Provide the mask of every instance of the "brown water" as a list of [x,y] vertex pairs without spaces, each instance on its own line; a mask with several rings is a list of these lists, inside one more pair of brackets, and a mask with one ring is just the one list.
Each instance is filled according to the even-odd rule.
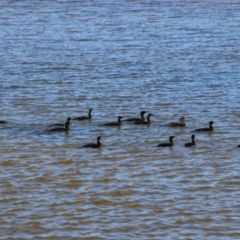
[[[0,86],[1,114],[0,119],[9,123],[0,125],[0,239],[194,239],[240,239],[240,166],[239,149],[235,147],[240,143],[239,107],[240,75],[239,65],[240,55],[240,4],[236,1],[116,1],[0,1]],[[143,109],[153,114],[151,126],[140,126],[124,122],[120,128],[98,126],[103,123],[116,120],[117,116],[137,117]],[[91,123],[72,121],[69,133],[50,133],[45,131],[49,124],[65,121],[67,117],[75,117],[87,114],[89,108],[93,108]],[[196,133],[196,148],[185,148],[184,144],[190,141],[191,130],[201,127],[207,127],[210,120],[214,121],[214,133]],[[95,142],[98,135],[102,136],[102,149],[82,149],[78,147],[90,142]],[[166,124],[177,120],[182,114],[186,117],[186,128],[169,128]],[[176,136],[173,148],[159,149],[156,145],[167,140],[170,135]]]

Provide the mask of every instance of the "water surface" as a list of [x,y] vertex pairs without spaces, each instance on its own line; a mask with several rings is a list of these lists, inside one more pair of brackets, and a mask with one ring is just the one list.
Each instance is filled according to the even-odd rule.
[[[239,107],[240,14],[240,6],[237,1],[117,1],[69,1],[65,0],[51,1],[4,1],[0,2],[0,79],[1,119],[9,123],[0,125],[0,179],[1,204],[0,213],[0,235],[2,239],[192,239],[239,239],[240,211],[239,193],[240,177],[239,149],[235,147],[240,144]],[[116,120],[118,115],[137,118],[142,110],[153,113],[150,126],[140,126],[124,122],[120,128],[99,127],[102,123]],[[67,117],[75,117],[87,114],[89,108],[93,108],[93,120],[81,122],[72,121],[70,130],[66,133],[50,133],[45,131],[49,124],[65,121]],[[210,120],[214,120],[214,133],[196,133],[196,148],[185,148],[184,144],[189,141],[194,128],[207,127]],[[89,142],[95,142],[98,135],[102,136],[102,146],[99,150],[77,148]],[[186,127],[173,129],[165,125],[170,122],[177,121],[182,114],[186,117]],[[166,149],[158,149],[155,145],[168,140],[169,135],[175,135],[174,147]]]

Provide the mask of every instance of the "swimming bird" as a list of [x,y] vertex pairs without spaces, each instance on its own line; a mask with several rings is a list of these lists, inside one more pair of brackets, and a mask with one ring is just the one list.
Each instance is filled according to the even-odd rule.
[[8,123],[6,121],[0,120],[0,124]]
[[192,135],[191,138],[192,141],[185,144],[185,147],[190,147],[195,146],[195,135]]
[[141,111],[140,114],[140,118],[129,118],[124,121],[132,122],[143,121],[146,120],[144,118],[144,114],[147,112],[145,111]]
[[100,148],[101,146],[100,140],[101,138],[99,135],[97,138],[97,143],[89,143],[79,148]]
[[174,145],[173,142],[173,138],[175,138],[175,136],[170,136],[169,139],[169,143],[162,143],[157,146],[158,147],[170,147]]
[[57,126],[56,127],[58,126],[61,127],[61,126],[64,127],[66,122],[70,123],[71,118],[69,116],[64,124],[62,123],[58,123],[49,125],[49,127]]
[[170,127],[185,127],[185,122],[184,121],[185,117],[183,116],[182,115],[179,119],[179,122],[171,122],[167,125]]
[[122,116],[118,116],[118,118],[117,122],[111,122],[103,124],[103,126],[121,126],[121,120],[123,117]]
[[134,124],[143,125],[150,124],[151,122],[150,117],[154,114],[150,114],[150,112],[147,117],[147,120],[145,121],[137,121],[133,122]]
[[210,121],[209,124],[209,128],[202,128],[196,129],[193,131],[201,132],[204,131],[202,132],[207,131],[213,131],[213,126],[212,126],[214,122],[212,121]]
[[59,127],[61,126],[47,130],[48,131],[55,132],[59,132],[68,131],[69,130],[70,122],[68,121],[66,121],[64,127]]
[[81,121],[84,120],[91,120],[92,118],[91,113],[93,109],[89,109],[88,114],[88,116],[82,116],[74,118],[72,119],[75,120]]
[[238,145],[237,148],[240,148],[240,145]]

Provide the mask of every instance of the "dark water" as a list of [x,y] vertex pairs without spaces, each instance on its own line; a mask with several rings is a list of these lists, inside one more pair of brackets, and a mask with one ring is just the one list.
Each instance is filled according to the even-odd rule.
[[[63,1],[0,1],[0,81],[1,119],[9,123],[0,125],[0,239],[219,239],[240,239],[240,174],[239,148],[235,148],[240,142],[239,108],[240,76],[239,64],[240,56],[240,5],[238,1]],[[98,125],[110,121],[115,121],[118,115],[136,118],[143,109],[153,114],[150,126],[140,126],[124,122],[120,128],[111,128]],[[93,108],[93,121],[72,121],[69,133],[49,133],[45,131],[48,124],[66,121],[66,117],[75,117],[87,114],[89,108]],[[214,133],[196,133],[196,147],[185,149],[184,144],[190,141],[191,130],[200,127],[207,127],[210,120],[214,121]],[[99,150],[77,148],[85,143],[93,142],[100,134],[103,146]],[[168,122],[177,121],[182,114],[186,119],[186,128],[173,128],[165,126]],[[157,149],[155,145],[168,140],[169,135],[175,135],[174,147],[166,149]]]

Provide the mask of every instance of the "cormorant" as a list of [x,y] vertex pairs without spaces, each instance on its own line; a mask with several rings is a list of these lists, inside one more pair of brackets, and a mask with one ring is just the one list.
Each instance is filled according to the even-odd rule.
[[91,120],[92,118],[91,113],[93,109],[89,109],[88,114],[88,116],[82,116],[74,118],[72,119],[75,120],[81,121],[84,120]]
[[101,145],[100,141],[101,137],[99,135],[97,138],[97,143],[89,143],[79,148],[99,148]]
[[46,131],[56,132],[59,132],[68,131],[69,129],[70,122],[66,121],[64,127],[61,127],[53,128]]
[[159,147],[169,147],[173,146],[173,138],[176,136],[170,136],[169,139],[169,143],[162,143],[157,146]]
[[150,117],[154,114],[148,114],[147,119],[146,121],[136,121],[132,123],[137,124],[139,124],[144,125],[152,123],[151,122]]
[[183,116],[182,115],[179,119],[179,122],[171,122],[167,125],[170,127],[185,127],[185,122],[184,121],[185,117]]
[[133,122],[142,121],[146,120],[144,118],[144,113],[145,115],[146,111],[141,111],[140,114],[140,118],[129,118],[123,121]]
[[212,126],[214,122],[212,121],[210,121],[209,124],[209,128],[203,128],[195,129],[194,131],[200,132],[203,131],[213,131],[213,127]]
[[58,123],[49,125],[49,127],[57,126],[56,127],[58,126],[61,127],[61,126],[64,127],[66,122],[70,123],[71,118],[69,116],[64,124],[62,123]]
[[194,138],[195,140],[195,135],[192,135],[191,138],[192,141],[185,144],[185,147],[190,147],[195,146],[195,142]]
[[103,124],[103,126],[121,126],[121,120],[123,117],[122,116],[118,116],[118,118],[117,122],[111,122]]

